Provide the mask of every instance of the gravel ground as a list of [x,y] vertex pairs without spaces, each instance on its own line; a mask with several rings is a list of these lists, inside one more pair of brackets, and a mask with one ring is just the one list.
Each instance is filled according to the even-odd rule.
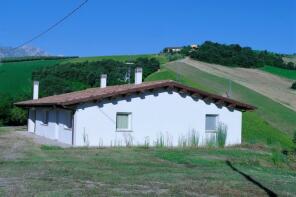
[[30,133],[26,131],[15,131],[17,132],[12,132],[10,133],[19,137],[21,137],[33,140],[34,143],[42,145],[46,145],[57,146],[65,148],[67,147],[71,147],[71,145],[70,145],[56,141],[57,140],[53,140],[40,136],[33,134],[35,133]]

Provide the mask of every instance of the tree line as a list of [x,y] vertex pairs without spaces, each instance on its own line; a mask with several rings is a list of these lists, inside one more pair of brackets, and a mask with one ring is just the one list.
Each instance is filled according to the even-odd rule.
[[19,62],[27,61],[42,60],[53,60],[66,59],[70,59],[79,58],[79,56],[26,56],[24,57],[5,57],[0,59],[1,64],[2,63]]
[[266,51],[267,50],[261,51],[256,51],[249,47],[242,47],[237,44],[230,44],[230,45],[215,43],[216,42],[207,41],[200,45],[198,49],[199,50],[195,50],[190,53],[189,56],[194,59],[211,63],[219,64],[232,67],[236,67],[255,68],[262,67],[266,65],[296,70],[296,65],[291,62],[285,63],[283,60],[283,55]]
[[116,61],[111,59],[96,61],[91,61],[72,63],[65,63],[53,66],[45,67],[33,71],[32,76],[33,80],[38,80],[40,83],[40,96],[46,96],[70,92],[85,89],[85,88],[98,87],[100,86],[100,74],[107,74],[107,85],[115,85],[128,83],[128,81],[133,83],[134,79],[134,71],[136,67],[143,67],[143,78],[147,77],[150,74],[158,70],[160,65],[159,61],[154,58],[139,57],[135,61],[126,63],[127,62]]

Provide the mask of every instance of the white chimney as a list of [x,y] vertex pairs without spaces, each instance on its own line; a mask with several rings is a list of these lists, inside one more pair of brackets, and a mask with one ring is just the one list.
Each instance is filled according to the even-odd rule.
[[101,88],[105,88],[107,84],[107,75],[105,74],[101,74],[100,85]]
[[33,84],[33,98],[34,100],[39,98],[39,81],[34,81]]
[[142,82],[142,75],[143,71],[141,67],[137,67],[135,70],[135,84],[141,84]]

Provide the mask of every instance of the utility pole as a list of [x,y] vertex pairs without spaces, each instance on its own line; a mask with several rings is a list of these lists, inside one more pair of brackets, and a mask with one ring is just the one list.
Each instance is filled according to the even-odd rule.
[[135,64],[132,62],[127,62],[124,64],[128,65],[127,75],[128,83],[129,84],[130,84],[131,72],[131,65]]
[[232,97],[232,82],[229,78],[228,82],[228,86],[227,97],[230,98]]

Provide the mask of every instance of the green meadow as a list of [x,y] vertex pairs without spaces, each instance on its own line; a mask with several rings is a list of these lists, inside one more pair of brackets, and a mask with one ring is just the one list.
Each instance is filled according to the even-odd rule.
[[151,58],[153,57],[159,60],[161,64],[167,63],[167,59],[165,56],[150,54],[146,55],[131,55],[109,56],[85,57],[69,59],[44,60],[22,61],[18,62],[0,63],[0,93],[7,94],[11,94],[13,96],[19,93],[27,93],[31,91],[32,81],[32,71],[37,68],[54,65],[59,64],[62,66],[63,62],[75,62],[96,61],[106,59],[111,59],[119,61],[131,61],[137,58],[142,57],[147,57]]
[[87,57],[83,57],[66,60],[65,62],[70,62],[75,63],[87,61],[97,61],[101,60],[110,59],[118,61],[132,61],[138,58],[144,57],[149,58],[154,58],[158,59],[161,64],[168,62],[166,57],[162,55],[152,54],[140,54],[138,55],[123,55],[105,56],[101,56]]
[[32,81],[32,71],[37,68],[58,64],[64,60],[36,60],[32,61],[13,62],[5,63],[0,63],[0,93],[5,94],[18,95],[16,94],[23,93],[27,93],[31,91]]
[[268,72],[272,74],[277,75],[281,77],[287,78],[289,79],[296,80],[296,70],[290,70],[277,67],[269,66],[265,66],[259,70],[262,70],[266,72]]

